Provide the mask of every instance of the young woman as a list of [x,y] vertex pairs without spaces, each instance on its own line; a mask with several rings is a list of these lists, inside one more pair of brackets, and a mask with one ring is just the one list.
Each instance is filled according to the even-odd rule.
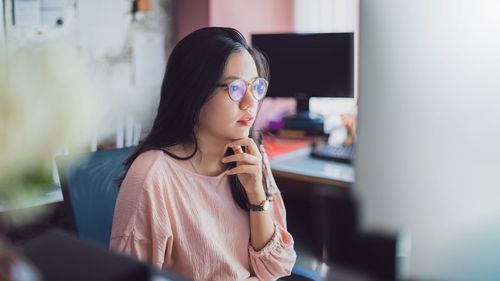
[[296,258],[291,235],[287,232],[284,203],[269,168],[269,162],[262,148],[248,137],[261,100],[265,96],[268,85],[268,65],[262,55],[250,47],[239,32],[230,28],[209,27],[195,31],[179,42],[171,53],[163,83],[159,108],[151,132],[126,163],[128,169],[122,182],[115,209],[110,248],[116,251],[127,253],[157,266],[196,280],[274,280],[290,274]]

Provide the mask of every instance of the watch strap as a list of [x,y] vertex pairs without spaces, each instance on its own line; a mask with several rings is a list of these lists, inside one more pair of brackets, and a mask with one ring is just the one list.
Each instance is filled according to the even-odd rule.
[[270,200],[266,199],[264,200],[258,204],[253,204],[247,203],[249,210],[254,211],[264,211],[269,209],[268,204],[269,206],[269,201]]

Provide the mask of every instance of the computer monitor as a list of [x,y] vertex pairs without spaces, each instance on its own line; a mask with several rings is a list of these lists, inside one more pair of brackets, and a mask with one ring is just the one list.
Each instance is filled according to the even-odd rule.
[[269,60],[271,76],[267,97],[293,97],[297,99],[297,112],[309,112],[309,97],[354,97],[354,33],[322,33],[300,34],[252,34],[252,45],[264,53]]
[[500,123],[500,1],[393,0],[361,1],[360,22],[359,126],[355,160],[356,180],[354,190],[359,199],[362,228],[368,230],[398,231],[401,235],[398,255],[400,279],[426,280],[500,280]]

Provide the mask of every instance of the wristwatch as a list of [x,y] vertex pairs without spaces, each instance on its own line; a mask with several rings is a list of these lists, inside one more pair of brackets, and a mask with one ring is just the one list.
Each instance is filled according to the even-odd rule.
[[264,200],[258,204],[257,205],[248,203],[249,210],[254,211],[266,211],[270,209],[270,201],[267,199]]

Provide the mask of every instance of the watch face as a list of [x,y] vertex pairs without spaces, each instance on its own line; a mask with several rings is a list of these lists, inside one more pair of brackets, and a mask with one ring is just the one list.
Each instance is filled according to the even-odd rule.
[[256,205],[250,204],[248,205],[250,210],[255,211],[265,211],[270,209],[270,201],[266,199],[267,200],[263,200],[260,204]]
[[270,206],[270,203],[267,199],[262,206],[263,210],[269,210]]

